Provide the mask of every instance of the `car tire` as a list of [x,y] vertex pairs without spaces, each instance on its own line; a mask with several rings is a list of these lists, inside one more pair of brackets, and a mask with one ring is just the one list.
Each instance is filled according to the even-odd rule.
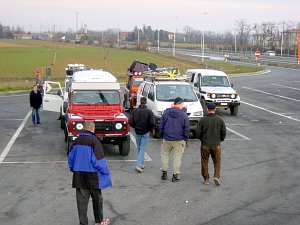
[[237,116],[238,110],[238,106],[231,106],[230,109],[231,115],[236,116]]
[[73,142],[70,142],[68,138],[67,140],[66,149],[68,155],[73,144]]
[[124,141],[120,144],[119,145],[119,154],[123,156],[128,156],[130,149],[130,140],[126,140]]
[[158,129],[154,129],[153,133],[153,137],[157,139],[161,139],[162,138],[160,133]]
[[203,115],[207,115],[208,113],[208,112],[205,100],[202,98],[200,102],[202,106],[203,110]]

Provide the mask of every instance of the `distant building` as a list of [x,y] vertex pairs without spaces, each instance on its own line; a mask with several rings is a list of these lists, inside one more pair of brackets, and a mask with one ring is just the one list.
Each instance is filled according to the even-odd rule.
[[28,40],[32,40],[32,34],[13,34],[14,39]]

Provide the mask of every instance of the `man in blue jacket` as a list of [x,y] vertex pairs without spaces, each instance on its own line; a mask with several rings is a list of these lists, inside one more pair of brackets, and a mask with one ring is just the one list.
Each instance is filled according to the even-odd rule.
[[160,120],[160,125],[159,129],[161,136],[162,134],[163,140],[161,146],[161,152],[162,174],[161,179],[166,181],[167,177],[167,173],[169,161],[169,156],[172,150],[173,152],[173,172],[172,183],[180,180],[179,176],[180,170],[181,160],[186,144],[187,138],[188,140],[190,130],[189,129],[189,120],[185,110],[183,110],[183,104],[184,100],[178,96],[174,102],[171,108],[166,109],[163,114]]
[[80,225],[88,225],[87,209],[90,196],[92,197],[93,203],[93,208],[96,225],[104,225],[109,224],[109,219],[103,219],[103,201],[101,189],[104,189],[112,186],[109,169],[108,169],[102,146],[100,142],[94,133],[95,129],[95,125],[94,121],[85,121],[84,126],[84,130],[74,142],[68,155],[68,162],[70,169],[73,173],[73,178],[72,187],[76,189],[76,195],[78,212]]

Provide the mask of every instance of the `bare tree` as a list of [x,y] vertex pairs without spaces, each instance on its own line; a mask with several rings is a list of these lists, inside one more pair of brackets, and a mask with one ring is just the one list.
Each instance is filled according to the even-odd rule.
[[250,35],[251,30],[251,25],[247,23],[244,19],[240,19],[235,21],[236,23],[236,29],[238,36],[239,43],[241,51],[245,50],[247,46]]

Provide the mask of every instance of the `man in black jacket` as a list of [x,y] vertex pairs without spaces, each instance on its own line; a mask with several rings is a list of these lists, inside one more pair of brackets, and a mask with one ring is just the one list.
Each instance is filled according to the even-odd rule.
[[129,119],[129,125],[135,129],[136,137],[136,142],[138,153],[138,157],[135,170],[140,173],[142,173],[144,168],[144,156],[146,152],[148,140],[149,138],[149,132],[153,129],[155,125],[155,121],[153,112],[149,109],[148,110],[146,105],[147,101],[148,100],[144,97],[143,96],[140,100],[140,104],[138,108],[134,109]]
[[38,89],[37,85],[35,84],[33,89],[30,93],[30,107],[32,107],[32,121],[34,125],[39,124],[41,124],[40,120],[39,111],[42,104],[42,95],[40,91]]
[[203,117],[200,121],[196,129],[196,132],[201,142],[201,169],[202,175],[204,179],[204,184],[207,185],[209,184],[209,179],[208,166],[209,156],[211,155],[214,165],[214,181],[217,186],[221,185],[220,184],[220,178],[221,156],[221,149],[220,142],[224,141],[226,134],[226,127],[223,119],[215,114],[216,108],[215,103],[208,103],[207,106],[208,111],[208,115]]

